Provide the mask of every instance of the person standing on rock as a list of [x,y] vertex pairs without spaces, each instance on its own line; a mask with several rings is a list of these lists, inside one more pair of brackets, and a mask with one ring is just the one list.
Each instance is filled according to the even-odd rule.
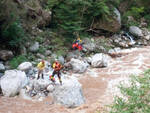
[[43,72],[43,71],[45,67],[45,61],[43,59],[37,66],[38,70],[38,74],[37,81],[40,77],[40,74],[42,74],[42,79],[44,79]]
[[72,47],[74,50],[77,49],[80,51],[82,50],[82,41],[79,36],[74,42],[72,46]]
[[50,77],[50,78],[54,83],[55,81],[54,77],[56,73],[57,75],[60,83],[62,86],[62,79],[61,81],[60,70],[64,67],[57,61],[59,60],[55,60],[55,61],[52,66],[54,70],[51,76]]

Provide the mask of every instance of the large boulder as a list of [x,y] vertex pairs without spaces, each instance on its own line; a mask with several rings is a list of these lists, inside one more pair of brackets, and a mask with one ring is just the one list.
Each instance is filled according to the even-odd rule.
[[129,32],[133,35],[139,37],[143,36],[142,30],[140,28],[136,26],[130,26],[129,28]]
[[6,50],[0,50],[0,59],[5,60],[5,61],[10,59],[14,56],[12,51]]
[[76,73],[81,73],[85,72],[88,66],[89,66],[88,63],[81,60],[72,58],[70,62],[70,63],[72,67],[73,72]]
[[93,28],[98,29],[103,29],[107,31],[114,32],[116,32],[120,30],[121,26],[121,18],[120,13],[115,7],[114,10],[112,14],[113,15],[108,15],[106,20],[106,18],[104,19],[99,19],[99,20],[94,22],[93,27]]
[[83,94],[81,85],[75,77],[71,76],[65,76],[62,78],[63,84],[61,85],[57,85],[56,84],[55,89],[52,94],[53,94],[54,102],[57,103],[61,104],[67,107],[72,107],[70,108],[80,106],[82,104],[84,104],[85,100]]
[[29,49],[31,52],[35,52],[38,51],[39,47],[39,42],[35,42],[32,46],[31,45]]
[[2,91],[3,95],[6,96],[10,97],[14,96],[18,94],[21,88],[22,89],[28,82],[28,80],[26,76],[25,72],[20,71],[16,70],[9,70],[5,71],[5,72],[4,76],[2,76],[0,84]]
[[32,68],[32,63],[28,62],[25,62],[21,63],[18,67],[19,70],[27,72]]
[[109,56],[102,53],[99,53],[95,54],[93,57],[92,55],[91,66],[95,68],[107,67],[108,66]]

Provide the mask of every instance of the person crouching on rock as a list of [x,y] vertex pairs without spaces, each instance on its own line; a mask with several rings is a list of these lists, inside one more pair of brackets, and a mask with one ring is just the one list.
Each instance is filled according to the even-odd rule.
[[55,61],[52,66],[54,70],[51,76],[50,75],[50,79],[54,82],[55,82],[54,76],[55,76],[56,73],[57,75],[60,83],[62,86],[62,82],[60,74],[60,70],[61,70],[63,66],[57,61],[59,60],[55,60]]
[[38,74],[37,81],[40,77],[40,74],[42,74],[42,79],[44,79],[43,72],[43,71],[45,67],[45,61],[43,59],[37,66],[38,70]]

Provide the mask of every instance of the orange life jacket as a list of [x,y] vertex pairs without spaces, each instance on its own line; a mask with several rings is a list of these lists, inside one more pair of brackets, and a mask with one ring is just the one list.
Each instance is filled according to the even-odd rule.
[[60,63],[56,62],[53,64],[53,68],[56,72],[57,71],[61,70],[62,66]]

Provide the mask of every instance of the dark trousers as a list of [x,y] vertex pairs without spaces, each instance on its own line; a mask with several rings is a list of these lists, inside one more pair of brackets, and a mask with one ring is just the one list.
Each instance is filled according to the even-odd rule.
[[39,70],[38,73],[38,78],[37,79],[41,78],[40,77],[40,74],[42,74],[42,79],[44,79],[43,70]]
[[58,71],[54,70],[52,74],[52,77],[56,76],[55,75],[56,73],[59,79],[59,82],[62,83],[60,73],[60,71]]

